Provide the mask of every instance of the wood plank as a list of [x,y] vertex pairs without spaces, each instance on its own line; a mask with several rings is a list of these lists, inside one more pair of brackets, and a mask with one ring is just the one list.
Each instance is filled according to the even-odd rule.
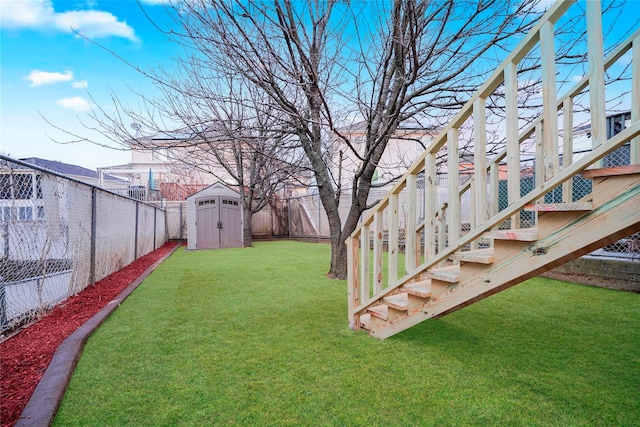
[[369,259],[370,231],[369,225],[366,225],[361,228],[360,239],[360,281],[361,301],[365,301],[369,298],[370,294]]
[[536,241],[538,238],[538,234],[537,229],[533,228],[528,229],[520,229],[498,230],[494,230],[483,233],[483,237],[494,239],[503,240],[528,241]]
[[474,139],[474,179],[475,191],[473,192],[474,200],[472,207],[474,213],[473,217],[477,225],[482,224],[487,218],[487,184],[486,143],[486,102],[485,98],[480,97],[473,103]]
[[567,203],[531,204],[525,206],[524,210],[528,211],[543,212],[550,212],[573,211],[589,211],[593,210],[593,202],[574,202],[572,203]]
[[589,179],[600,177],[606,177],[615,176],[636,174],[640,174],[640,167],[639,163],[634,165],[628,165],[612,167],[591,169],[586,170],[581,173],[582,177]]
[[[606,141],[606,118],[605,77],[602,20],[601,5],[599,1],[586,1],[586,8],[587,35],[588,55],[589,85],[590,107],[591,133],[592,149],[595,149]],[[602,160],[596,161],[596,167],[602,166]]]
[[[632,46],[632,84],[631,107],[631,121],[634,122],[640,120],[640,34],[634,38]],[[630,164],[640,164],[640,136],[632,139],[630,146]]]
[[540,33],[541,69],[542,81],[543,113],[543,129],[544,177],[545,181],[558,174],[559,168],[558,141],[557,103],[556,82],[555,52],[554,43],[554,23],[547,21],[541,26]]
[[447,138],[447,162],[448,196],[448,212],[449,216],[448,223],[448,245],[454,245],[459,240],[461,231],[461,207],[459,189],[460,184],[459,161],[459,132],[457,128],[453,128],[448,131]]
[[370,313],[367,313],[360,315],[359,320],[360,318],[360,323],[363,329],[369,330],[371,327],[371,315]]
[[[573,163],[573,97],[567,97],[563,103],[563,162],[562,169],[564,170]],[[573,180],[568,180],[562,184],[562,202],[573,202]]]
[[416,206],[417,175],[411,174],[406,177],[407,184],[406,188],[407,192],[407,197],[405,207],[407,214],[405,225],[405,271],[412,271],[417,265],[415,256],[417,240],[416,237],[416,225],[417,221]]
[[[515,63],[511,62],[506,65],[504,72],[505,96],[505,110],[507,164],[507,182],[508,204],[510,205],[521,197],[520,168],[520,146],[519,131],[517,91],[517,68]],[[519,212],[513,215],[511,219],[511,224],[519,224]]]
[[422,281],[410,283],[403,285],[399,290],[404,291],[409,294],[417,296],[423,298],[430,298],[432,295],[432,291],[431,280],[427,279]]
[[424,166],[425,170],[425,228],[424,251],[425,259],[428,259],[435,254],[436,242],[436,200],[437,196],[436,183],[436,162],[434,154],[428,154],[425,158]]
[[373,258],[374,266],[374,293],[376,294],[382,291],[383,287],[383,231],[383,211],[376,211],[374,217],[374,223],[373,228],[375,233],[374,238]]
[[493,248],[487,248],[474,250],[469,251],[459,252],[452,254],[451,258],[459,261],[466,262],[485,264],[492,264],[495,260],[494,256],[494,252]]
[[457,283],[460,278],[460,265],[455,265],[453,266],[444,267],[433,269],[427,271],[428,276],[432,279],[438,280],[449,283]]
[[349,326],[352,330],[356,330],[360,329],[360,319],[358,315],[353,316],[353,310],[361,304],[359,288],[359,259],[358,255],[359,247],[359,238],[350,237],[346,240],[347,250],[347,266],[348,288],[348,306]]
[[367,308],[367,312],[371,314],[371,315],[379,318],[383,320],[388,320],[388,316],[389,312],[388,307],[386,304],[380,304],[378,305],[372,306]]
[[399,198],[398,194],[392,194],[389,199],[389,208],[387,208],[389,228],[388,235],[389,233],[388,242],[388,265],[389,283],[392,283],[396,281],[398,277],[398,257],[399,211]]
[[383,299],[384,303],[389,307],[393,308],[400,311],[406,311],[408,308],[409,298],[407,293],[403,292],[404,293],[400,293],[388,296]]

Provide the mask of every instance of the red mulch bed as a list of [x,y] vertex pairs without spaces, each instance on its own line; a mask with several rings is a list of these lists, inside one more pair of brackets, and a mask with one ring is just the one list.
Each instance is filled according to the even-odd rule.
[[17,333],[0,344],[0,426],[12,426],[17,420],[49,364],[57,347],[73,332],[121,292],[155,262],[174,248],[177,243],[171,242],[142,257],[120,270],[110,275],[60,304],[40,320]]

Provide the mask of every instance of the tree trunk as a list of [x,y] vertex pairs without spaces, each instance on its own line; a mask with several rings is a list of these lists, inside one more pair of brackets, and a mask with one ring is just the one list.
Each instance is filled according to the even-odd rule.
[[247,209],[247,208],[243,206],[242,214],[243,216],[243,247],[252,247],[252,215],[251,209]]

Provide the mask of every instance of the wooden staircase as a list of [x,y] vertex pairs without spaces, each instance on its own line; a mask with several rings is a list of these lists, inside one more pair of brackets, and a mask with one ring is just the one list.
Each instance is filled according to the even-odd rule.
[[[443,316],[618,240],[640,230],[640,29],[604,59],[601,50],[602,33],[593,19],[601,19],[599,2],[587,2],[590,73],[564,96],[556,99],[553,48],[553,25],[573,2],[557,2],[545,15],[529,35],[446,128],[387,195],[364,220],[348,241],[349,322],[352,330],[365,329],[375,338],[386,338],[428,319]],[[506,148],[491,159],[487,159],[485,138],[486,100],[497,87],[505,84],[507,121],[517,119],[517,85],[515,70],[518,59],[528,54],[536,43],[541,43],[543,114],[522,131],[506,123]],[[604,71],[629,49],[633,54],[631,123],[624,130],[607,140],[597,126],[605,118],[604,79]],[[573,131],[558,134],[558,110],[562,113],[563,129],[573,129],[572,100],[586,88],[590,94],[593,150],[587,155],[572,163]],[[459,129],[471,117],[473,122],[474,170],[473,178],[461,185],[458,161]],[[536,187],[526,195],[520,196],[520,144],[533,135],[536,141]],[[444,148],[447,152],[449,189],[444,226],[444,209],[436,206],[435,157]],[[630,140],[630,164],[613,168],[598,168],[601,158]],[[507,161],[508,206],[498,210],[498,168]],[[579,175],[592,181],[592,193],[575,201],[571,189],[573,178]],[[468,233],[461,232],[461,201],[466,192],[471,192],[472,210]],[[562,187],[562,202],[544,203],[545,194]],[[400,264],[399,225],[405,223],[404,265]],[[419,175],[424,176],[424,194],[420,198],[416,182]],[[388,236],[387,264],[383,262],[383,237]],[[405,201],[405,216],[401,217],[399,206],[400,195]],[[561,168],[557,158],[561,144],[565,160]],[[522,221],[523,212],[529,212],[534,221]],[[424,204],[424,217],[420,219],[418,201]]]

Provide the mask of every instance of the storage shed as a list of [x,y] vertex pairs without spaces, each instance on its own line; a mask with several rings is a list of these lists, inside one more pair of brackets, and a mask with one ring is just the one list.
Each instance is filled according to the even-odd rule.
[[187,198],[187,249],[205,249],[242,247],[243,226],[242,221],[242,207],[239,194],[221,183],[217,182]]

